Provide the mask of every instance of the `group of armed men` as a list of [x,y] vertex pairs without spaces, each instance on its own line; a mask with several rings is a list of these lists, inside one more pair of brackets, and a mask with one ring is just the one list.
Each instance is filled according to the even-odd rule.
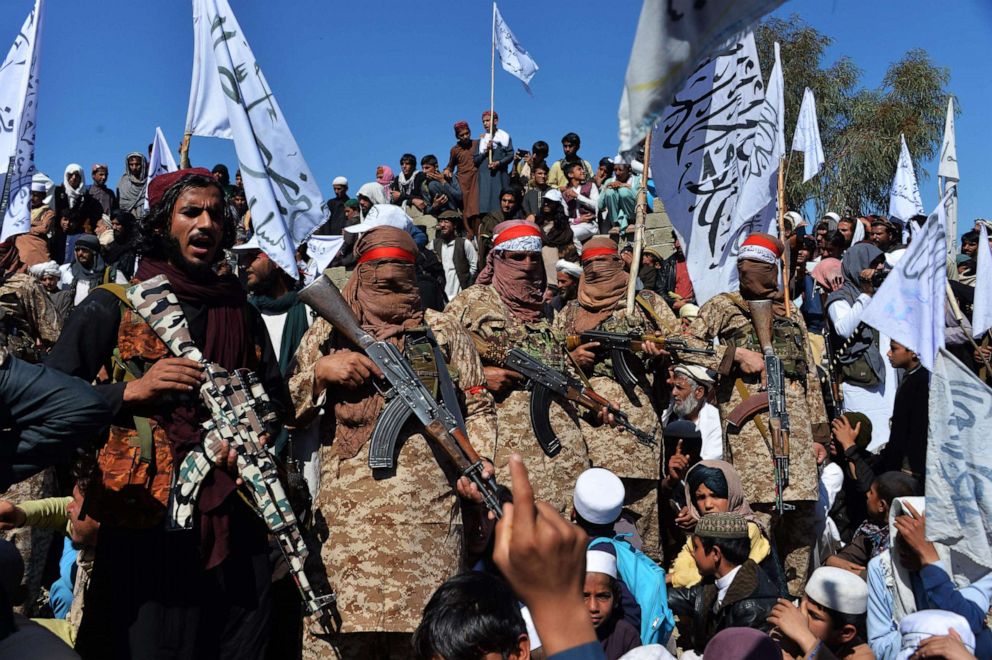
[[[649,558],[669,565],[681,546],[673,497],[689,466],[702,459],[724,458],[740,473],[745,497],[771,534],[789,592],[801,594],[813,545],[818,476],[814,444],[829,442],[829,423],[804,321],[796,307],[788,308],[777,282],[785,246],[777,237],[756,233],[745,240],[738,263],[740,288],[707,301],[692,320],[683,322],[661,295],[645,288],[628,300],[629,267],[613,238],[595,235],[582,244],[577,292],[558,312],[548,303],[544,228],[526,219],[505,220],[493,228],[491,249],[476,279],[438,311],[422,305],[419,285],[421,249],[404,228],[374,222],[375,210],[362,209],[364,230],[351,247],[355,266],[340,292],[325,276],[301,292],[297,273],[287,274],[239,231],[224,189],[208,171],[197,168],[155,177],[148,189],[150,208],[133,233],[139,260],[130,283],[96,285],[65,319],[56,319],[44,288],[28,274],[5,274],[1,290],[10,336],[30,336],[45,357],[35,364],[0,348],[0,386],[6,417],[0,489],[72,463],[73,496],[64,498],[71,540],[82,546],[67,634],[82,657],[267,657],[405,657],[427,600],[448,577],[487,559],[512,454],[522,456],[538,498],[570,517],[575,479],[590,467],[606,468],[621,478],[625,491],[623,520]],[[719,408],[723,444],[715,449],[664,435],[662,419],[697,421],[705,405]],[[240,274],[219,269],[233,248]]]

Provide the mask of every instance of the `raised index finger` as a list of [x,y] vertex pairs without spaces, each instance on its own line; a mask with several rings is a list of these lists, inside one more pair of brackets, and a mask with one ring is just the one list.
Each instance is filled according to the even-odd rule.
[[533,538],[537,512],[535,507],[533,490],[530,483],[527,470],[519,454],[512,454],[509,461],[509,466],[514,507],[513,528],[520,531],[520,538]]

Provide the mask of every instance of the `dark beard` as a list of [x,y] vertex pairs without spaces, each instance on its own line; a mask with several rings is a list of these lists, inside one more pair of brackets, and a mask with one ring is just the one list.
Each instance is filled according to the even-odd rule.
[[[221,259],[215,258],[212,263],[204,265],[196,264],[190,262],[184,257],[178,240],[170,233],[165,238],[165,251],[167,261],[192,278],[200,278],[213,273],[213,266]],[[217,252],[223,254],[222,249]]]

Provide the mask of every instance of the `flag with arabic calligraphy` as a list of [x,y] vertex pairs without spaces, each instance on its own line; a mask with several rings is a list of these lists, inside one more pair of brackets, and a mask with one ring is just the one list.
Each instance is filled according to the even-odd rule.
[[238,22],[226,0],[193,0],[194,36],[194,65],[187,119],[186,132],[193,135],[233,139],[256,238],[262,250],[286,272],[295,277],[298,271],[295,255],[296,247],[310,236],[325,220],[321,207],[323,197]]

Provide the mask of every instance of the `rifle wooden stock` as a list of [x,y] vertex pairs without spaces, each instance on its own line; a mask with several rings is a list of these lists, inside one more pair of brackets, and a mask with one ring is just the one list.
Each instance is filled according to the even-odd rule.
[[298,295],[300,300],[313,309],[323,318],[332,324],[335,329],[355,345],[363,349],[374,342],[374,338],[361,328],[350,307],[337,288],[325,275],[320,275],[314,282],[300,290]]
[[760,346],[762,350],[766,354],[772,350],[773,318],[773,303],[769,300],[753,300],[747,302],[751,314],[753,326]]

